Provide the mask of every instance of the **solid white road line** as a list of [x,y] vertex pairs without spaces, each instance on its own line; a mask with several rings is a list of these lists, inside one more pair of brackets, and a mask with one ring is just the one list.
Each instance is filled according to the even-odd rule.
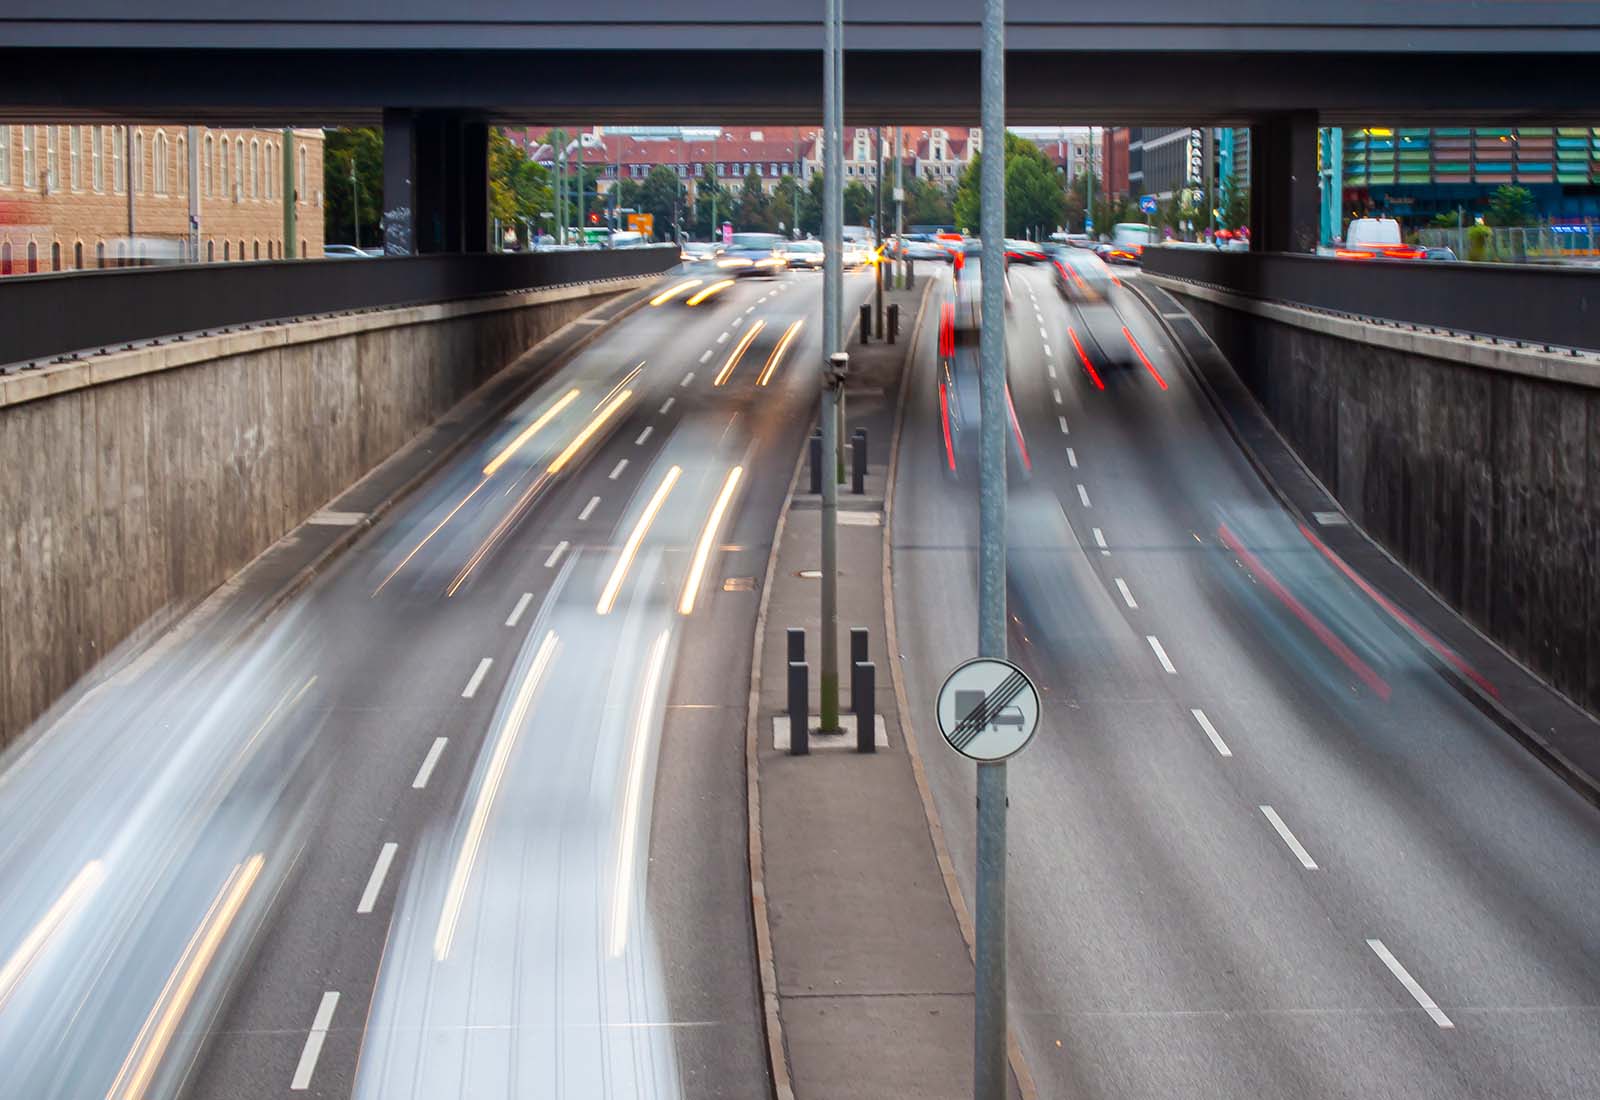
[[565,540],[561,540],[543,563],[547,568],[554,567],[564,553],[570,544]]
[[664,415],[668,413],[675,403],[675,398],[669,397],[659,409],[659,414]]
[[580,512],[578,518],[581,521],[586,521],[592,514],[599,504],[602,499],[597,496],[593,496]]
[[1156,636],[1150,634],[1146,639],[1165,671],[1170,674],[1176,674],[1176,669]]
[[619,461],[608,476],[608,480],[616,480],[626,468],[628,464],[628,460],[624,458]]
[[515,627],[521,616],[531,601],[532,593],[525,592],[520,597],[505,622],[505,627]]
[[646,426],[635,440],[635,445],[643,445],[649,438],[653,431],[653,426]]
[[339,992],[327,991],[322,996],[293,1077],[290,1087],[292,1091],[303,1091],[308,1088],[318,1060],[339,999]]
[[1070,434],[1067,422],[1064,416],[1058,416],[1058,421],[1062,435]]
[[1282,839],[1305,868],[1309,870],[1317,870],[1317,865],[1308,852],[1292,833],[1275,810],[1270,805],[1259,805],[1259,809],[1267,818]]
[[716,343],[720,345],[726,342],[730,338],[730,334],[728,331],[724,331],[717,339]]
[[1368,938],[1366,942],[1413,997],[1441,1029],[1452,1029],[1454,1024],[1380,940]]
[[1127,584],[1121,577],[1114,578],[1115,584],[1123,598],[1128,608],[1137,610],[1138,606]]
[[1071,447],[1067,447],[1067,454],[1070,468],[1078,468],[1078,461],[1075,454],[1075,450]]
[[441,736],[435,739],[424,759],[412,783],[412,788],[419,790],[425,788],[442,753],[448,742],[448,738]]
[[397,842],[388,842],[382,845],[377,860],[358,903],[356,911],[359,915],[370,914],[374,908],[389,869],[397,850]]
[[1101,549],[1102,554],[1109,556],[1109,549],[1104,534],[1100,528],[1096,527],[1092,529],[1092,533],[1097,546]]
[[1082,504],[1084,508],[1088,508],[1092,507],[1088,493],[1085,486],[1080,482],[1076,487]]
[[694,377],[694,372],[690,372],[685,375],[680,384],[681,387],[688,387],[691,383]]
[[474,697],[482,681],[493,663],[493,659],[486,657],[481,659],[462,692],[460,697],[469,699]]
[[707,349],[698,360],[702,364],[706,363],[713,355],[713,349]]
[[1224,757],[1231,757],[1232,752],[1222,739],[1212,723],[1202,710],[1198,708],[1191,708],[1191,714],[1206,734],[1220,755]]

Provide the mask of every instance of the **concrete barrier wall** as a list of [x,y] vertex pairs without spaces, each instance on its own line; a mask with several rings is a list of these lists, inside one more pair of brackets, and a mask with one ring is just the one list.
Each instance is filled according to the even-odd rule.
[[156,346],[0,379],[0,743],[8,743],[113,648],[147,624],[192,606],[323,504],[344,490],[534,344],[601,302],[648,280],[612,281],[276,326]]
[[1537,673],[1592,711],[1600,711],[1600,365],[1591,357],[1575,358],[1378,326],[1161,280],[1205,328],[1290,444],[1357,522],[1445,600]]

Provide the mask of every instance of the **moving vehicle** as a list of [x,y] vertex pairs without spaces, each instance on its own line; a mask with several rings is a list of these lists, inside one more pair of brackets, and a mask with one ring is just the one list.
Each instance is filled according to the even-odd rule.
[[[982,281],[978,263],[973,262],[965,276],[954,281],[940,308],[938,332],[938,406],[941,423],[942,452],[940,458],[947,473],[961,482],[975,482],[977,475],[981,401],[979,386],[979,346],[982,306]],[[1009,425],[1008,462],[1011,477],[1025,479],[1031,474],[1031,462],[1007,381],[1006,398]]]
[[1355,218],[1347,226],[1344,242],[1334,253],[1338,259],[1424,259],[1426,251],[1423,247],[1404,244],[1399,224],[1395,219],[1379,217]]
[[714,263],[717,268],[734,277],[759,276],[774,276],[788,267],[783,252],[787,242],[781,235],[769,233],[734,233],[730,245]]
[[364,259],[371,258],[369,253],[353,245],[345,244],[325,244],[323,248],[324,258],[331,259]]
[[1046,252],[1040,244],[1027,240],[1009,238],[1004,240],[1007,260],[1030,264],[1044,263],[1048,258]]
[[825,251],[821,242],[814,240],[792,241],[783,247],[782,253],[789,268],[805,270],[821,270],[825,263]]
[[700,263],[712,261],[721,252],[721,246],[708,242],[685,242],[680,247],[680,260],[685,263]]
[[1096,249],[1097,254],[1110,263],[1141,264],[1143,249],[1148,246],[1161,243],[1160,231],[1143,223],[1118,223],[1113,226],[1110,241]]
[[1435,246],[1424,248],[1424,259],[1432,261],[1442,261],[1449,262],[1459,260],[1456,254],[1451,248],[1444,246]]
[[844,269],[859,268],[866,265],[870,260],[875,250],[870,238],[844,236],[842,243],[843,247],[842,258]]
[[1106,265],[1098,256],[1084,250],[1066,250],[1053,259],[1055,286],[1066,300],[1087,304],[1099,304],[1109,300],[1114,278]]

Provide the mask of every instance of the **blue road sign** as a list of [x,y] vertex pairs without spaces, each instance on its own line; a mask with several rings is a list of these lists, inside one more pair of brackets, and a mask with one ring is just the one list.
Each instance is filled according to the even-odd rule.
[[1139,200],[1139,208],[1141,212],[1148,213],[1154,213],[1157,209],[1157,199],[1155,195],[1142,195]]

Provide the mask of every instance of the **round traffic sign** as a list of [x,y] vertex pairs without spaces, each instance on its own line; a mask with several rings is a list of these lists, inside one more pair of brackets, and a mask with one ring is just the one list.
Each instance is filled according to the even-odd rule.
[[997,761],[1012,756],[1026,746],[1037,728],[1041,709],[1037,690],[1023,670],[1002,659],[979,657],[963,663],[950,673],[940,690],[935,712],[941,733],[954,750],[976,761]]

